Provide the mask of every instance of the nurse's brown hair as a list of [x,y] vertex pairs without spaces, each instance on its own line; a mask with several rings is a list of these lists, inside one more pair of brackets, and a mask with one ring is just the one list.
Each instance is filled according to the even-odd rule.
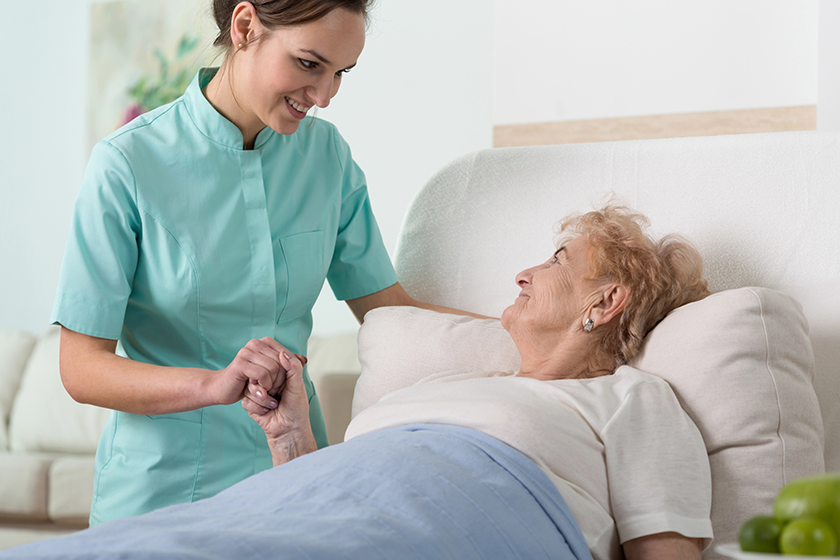
[[[335,9],[343,9],[355,14],[361,15],[367,21],[374,0],[250,0],[260,21],[265,28],[272,30],[285,26],[299,25],[320,19]],[[228,50],[233,47],[230,34],[233,13],[235,8],[243,0],[212,0],[212,6],[213,16],[220,31],[213,45]]]

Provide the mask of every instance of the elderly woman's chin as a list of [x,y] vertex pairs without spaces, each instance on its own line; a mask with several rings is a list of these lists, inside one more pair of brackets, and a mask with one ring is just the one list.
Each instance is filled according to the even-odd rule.
[[511,326],[515,321],[515,320],[518,315],[515,304],[512,304],[503,311],[500,318],[502,326],[509,332]]

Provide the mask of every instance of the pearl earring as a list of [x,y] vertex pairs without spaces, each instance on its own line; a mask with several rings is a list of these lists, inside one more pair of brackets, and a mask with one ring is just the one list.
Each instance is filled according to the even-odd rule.
[[238,46],[238,48],[241,48],[239,49],[243,48],[243,44],[241,43],[239,43]]

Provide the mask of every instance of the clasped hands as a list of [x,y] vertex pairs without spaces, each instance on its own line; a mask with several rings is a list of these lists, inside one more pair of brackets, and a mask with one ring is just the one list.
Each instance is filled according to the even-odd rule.
[[265,431],[275,466],[317,449],[309,419],[309,402],[303,379],[303,367],[307,361],[305,357],[291,352],[270,337],[250,340],[239,352],[227,368],[219,371],[217,381],[218,401],[225,404],[231,404],[239,400],[252,419]]

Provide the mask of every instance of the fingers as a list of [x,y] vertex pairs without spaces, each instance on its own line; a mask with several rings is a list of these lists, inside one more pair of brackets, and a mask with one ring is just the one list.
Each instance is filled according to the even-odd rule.
[[[280,356],[285,353],[291,355],[287,349],[271,338],[264,338],[259,340],[255,339],[250,341],[240,350],[231,366],[242,378],[255,382],[265,389],[276,389],[278,383],[283,384],[285,375],[285,368],[281,363]],[[300,355],[295,355],[300,362],[305,364],[306,358]]]
[[[282,367],[278,359],[278,353],[262,340],[250,340],[240,351],[235,360],[238,372],[250,381],[258,384],[265,390],[271,388],[281,372]],[[265,394],[260,397],[265,399]]]
[[246,386],[242,398],[251,400],[260,406],[269,409],[273,409],[277,408],[279,395],[280,391],[269,391],[253,382],[249,382]]
[[257,405],[268,408],[277,408],[280,394],[285,387],[289,370],[295,365],[300,372],[306,360],[304,356],[292,353],[274,339],[267,337],[262,339],[252,339],[238,352],[236,357],[225,370],[220,370],[218,381],[214,381],[214,389],[218,396],[216,400],[221,404],[228,404],[244,398],[252,399]]
[[263,416],[270,412],[272,409],[261,405],[250,398],[243,398],[241,402],[242,406],[252,417],[257,416]]

